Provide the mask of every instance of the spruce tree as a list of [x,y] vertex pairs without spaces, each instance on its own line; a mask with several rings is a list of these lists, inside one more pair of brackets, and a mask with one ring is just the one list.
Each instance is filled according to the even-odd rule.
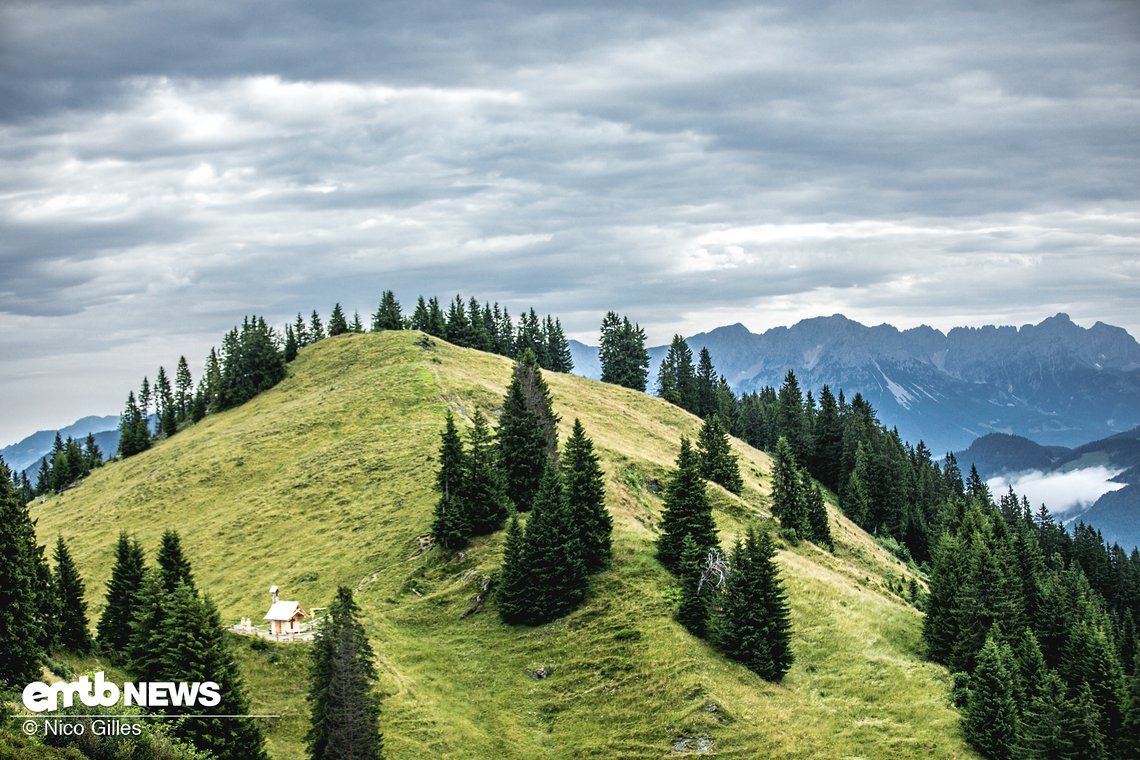
[[1134,656],[1130,675],[1126,679],[1126,691],[1125,712],[1122,723],[1120,750],[1124,757],[1140,757],[1140,653]]
[[0,457],[0,558],[0,622],[0,685],[20,689],[28,683],[40,679],[40,662],[44,659],[43,634],[39,617],[41,607],[37,597],[40,574],[37,570],[34,548],[35,532],[26,506],[17,499],[11,484],[10,472],[4,460]]
[[1073,742],[1078,732],[1076,724],[1075,707],[1067,695],[1064,684],[1055,672],[1046,669],[1042,674],[1036,695],[1029,699],[1024,710],[1016,745],[1015,756],[1035,760],[1050,760],[1079,756],[1074,747]]
[[657,383],[657,393],[659,397],[689,411],[693,411],[695,394],[695,377],[691,350],[682,336],[676,333],[659,368]]
[[583,551],[583,557],[588,570],[597,570],[608,564],[611,553],[612,520],[606,508],[604,477],[591,439],[587,437],[580,420],[575,418],[572,434],[565,445],[562,460],[566,495],[570,514],[578,529]]
[[700,351],[694,381],[693,412],[704,419],[716,411],[716,400],[717,378],[710,353],[706,347],[702,347]]
[[320,630],[312,649],[308,699],[310,706],[310,728],[306,737],[310,757],[314,760],[375,760],[381,756],[383,742],[379,726],[381,706],[377,685],[374,654],[359,618],[360,610],[349,587],[339,586],[336,598],[329,608],[327,622]]
[[552,371],[564,373],[572,372],[574,364],[571,351],[559,319],[553,319],[547,337],[547,351],[550,361],[550,367]]
[[[249,704],[237,665],[228,649],[217,607],[207,598],[200,598],[187,584],[180,584],[166,602],[158,640],[162,642],[160,665],[161,681],[213,681],[219,685],[220,701],[217,706],[187,705],[171,709],[175,714],[191,716],[218,715],[232,716],[249,714]],[[175,735],[221,760],[267,760],[263,735],[255,722],[248,718],[221,718],[189,717],[174,728]]]
[[309,326],[307,331],[310,343],[314,343],[324,339],[326,336],[323,324],[317,311],[314,309],[311,314]]
[[287,364],[294,361],[299,351],[299,346],[292,326],[286,324],[285,332],[284,355],[284,359]]
[[553,413],[550,394],[533,352],[525,349],[515,363],[511,381],[504,400],[498,435],[500,458],[506,481],[507,493],[519,511],[527,511],[537,490],[548,459],[557,456],[557,416]]
[[328,323],[328,335],[331,337],[343,334],[349,331],[347,320],[345,315],[339,302],[335,304]]
[[172,594],[164,585],[162,572],[155,568],[149,568],[145,572],[132,614],[129,637],[125,654],[134,672],[141,680],[152,681],[161,679],[163,675],[163,643],[162,636],[167,604]]
[[119,428],[120,432],[118,454],[124,458],[134,455],[148,448],[150,443],[147,422],[145,417],[136,402],[134,394],[132,390],[128,395],[127,402],[123,413],[120,418]]
[[782,527],[793,529],[801,537],[807,536],[810,532],[800,472],[793,449],[785,437],[781,436],[777,442],[772,473],[772,514],[779,519]]
[[305,322],[300,312],[298,312],[293,325],[293,331],[297,344],[298,350],[312,342]]
[[441,437],[437,482],[440,498],[435,509],[432,532],[435,543],[445,549],[455,551],[467,545],[472,532],[469,510],[464,493],[465,465],[463,447],[455,423],[454,417],[449,409],[446,416],[446,427]]
[[442,338],[446,338],[447,329],[446,320],[444,314],[436,297],[431,297],[428,303],[428,334]]
[[728,434],[717,415],[712,414],[705,421],[698,438],[698,450],[700,455],[702,476],[711,481],[717,483],[732,493],[740,495],[743,485],[736,457],[732,452]]
[[349,331],[353,333],[363,333],[365,330],[358,310],[354,310],[354,314],[349,326]]
[[476,410],[473,419],[473,426],[470,432],[465,462],[466,466],[463,493],[473,535],[481,535],[493,532],[501,528],[511,509],[502,472],[498,464],[497,450],[491,430],[481,410]]
[[[411,329],[429,333],[430,321],[428,309],[425,300],[421,294],[417,300],[417,304],[411,318]],[[374,322],[374,330],[376,326]]]
[[680,577],[682,597],[675,617],[689,632],[698,637],[705,637],[710,607],[711,589],[705,587],[702,581],[705,568],[706,551],[697,545],[692,536],[686,535],[682,543],[681,556],[677,573]]
[[524,532],[516,513],[511,519],[505,539],[503,558],[495,594],[500,616],[504,622],[515,624],[522,623],[526,617],[528,606],[532,593],[530,589],[530,577],[525,564]]
[[[372,330],[375,331],[403,329],[403,318],[400,305],[392,290],[385,290],[382,294],[377,310],[372,319]],[[413,328],[421,330],[425,329],[427,314],[422,295],[419,299],[413,319]]]
[[53,586],[58,596],[59,622],[59,634],[61,647],[68,651],[80,654],[87,654],[92,649],[92,639],[88,628],[87,607],[85,597],[85,585],[76,567],[62,535],[57,538],[54,556],[55,564],[54,581]]
[[791,626],[787,601],[774,560],[775,549],[769,536],[750,528],[745,542],[737,540],[731,557],[731,568],[716,612],[715,629],[717,646],[730,658],[743,664],[766,680],[779,682],[794,663],[790,643]]
[[162,535],[157,555],[157,563],[163,586],[168,593],[172,593],[180,583],[184,583],[195,590],[191,566],[182,549],[180,537],[177,531],[168,528]]
[[622,317],[615,312],[611,311],[605,315],[601,327],[599,354],[602,381],[641,391],[645,391],[649,362],[649,357],[645,347],[646,335],[637,323],[631,323],[628,317]]
[[106,603],[97,627],[97,640],[101,649],[115,661],[121,662],[125,656],[131,633],[130,628],[142,583],[145,569],[144,553],[141,545],[124,531],[120,533],[116,551],[116,557],[107,586]]
[[818,545],[833,551],[834,545],[830,529],[828,513],[825,504],[821,489],[817,483],[813,482],[806,469],[801,472],[801,490],[807,496],[805,500],[810,539]]
[[1016,738],[1019,730],[1016,706],[1011,686],[1014,666],[1008,648],[1000,644],[991,631],[977,657],[977,664],[970,682],[970,691],[964,721],[964,728],[967,741],[985,757],[998,760],[1012,757]]
[[[174,397],[177,414],[177,420],[180,424],[189,418],[193,397],[193,383],[191,373],[185,356],[180,356],[175,373],[175,390]],[[294,345],[294,356],[296,347]]]
[[657,545],[657,557],[668,569],[675,570],[680,562],[682,546],[686,536],[690,537],[700,550],[706,551],[717,546],[716,529],[706,491],[705,483],[700,473],[700,461],[686,438],[682,438],[680,450],[675,469],[667,486]]
[[155,392],[159,434],[164,437],[169,437],[177,433],[177,411],[175,407],[173,392],[170,381],[165,371],[164,367],[160,367],[156,379],[154,392]]
[[580,539],[565,496],[561,475],[555,460],[549,459],[539,488],[534,498],[531,516],[527,523],[524,538],[523,566],[528,577],[527,586],[530,592],[522,621],[532,625],[544,623],[562,616],[571,611],[584,599],[587,581],[587,571]]

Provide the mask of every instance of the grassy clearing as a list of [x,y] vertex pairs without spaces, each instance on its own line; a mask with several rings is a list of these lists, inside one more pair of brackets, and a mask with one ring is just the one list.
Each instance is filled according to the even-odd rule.
[[[431,349],[417,345],[418,333],[344,335],[303,350],[283,384],[240,408],[212,417],[141,455],[96,471],[81,487],[38,505],[33,513],[44,542],[63,532],[87,581],[97,615],[116,537],[122,527],[138,535],[152,553],[167,526],[180,529],[200,585],[213,596],[227,622],[265,613],[271,583],[308,607],[328,604],[338,583],[355,587],[378,658],[385,698],[383,725],[388,756],[520,757],[654,757],[703,751],[719,757],[798,757],[969,756],[947,697],[946,672],[922,661],[919,614],[888,589],[912,572],[833,509],[831,518],[838,549],[833,556],[805,543],[779,554],[791,599],[796,663],[781,686],[768,684],[718,655],[670,620],[674,584],[651,556],[662,489],[682,435],[696,438],[699,420],[654,398],[574,376],[547,374],[564,437],[579,416],[601,455],[615,527],[613,567],[595,578],[587,604],[563,620],[536,629],[505,627],[491,608],[461,619],[482,579],[497,570],[503,535],[484,537],[456,558],[419,554],[416,539],[430,525],[434,460],[446,407],[468,419],[478,407],[495,420],[511,372],[508,360],[435,341]],[[276,662],[241,645],[237,649],[256,709],[290,716],[267,726],[274,757],[298,757],[304,731],[304,645],[280,645]],[[767,520],[769,457],[734,441],[746,484],[742,498],[711,486],[718,527],[726,544],[751,520]],[[542,665],[552,674],[538,681],[526,674]]]

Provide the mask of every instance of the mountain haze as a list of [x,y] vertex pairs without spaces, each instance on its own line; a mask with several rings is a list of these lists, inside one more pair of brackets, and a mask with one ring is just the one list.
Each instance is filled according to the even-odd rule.
[[[465,422],[479,408],[495,420],[511,372],[509,360],[403,331],[331,337],[303,350],[282,383],[238,408],[210,416],[141,454],[94,471],[79,487],[37,503],[32,513],[42,542],[63,534],[86,580],[93,619],[100,611],[113,546],[120,529],[137,534],[152,555],[163,529],[178,528],[199,585],[216,600],[226,622],[263,615],[270,584],[308,607],[325,606],[339,583],[355,587],[380,668],[386,757],[436,756],[513,758],[607,756],[654,757],[705,750],[736,757],[906,756],[971,757],[949,699],[946,669],[924,661],[920,613],[897,593],[913,578],[911,572],[830,506],[835,555],[807,543],[781,549],[778,558],[792,611],[794,666],[780,685],[767,683],[690,635],[671,618],[678,585],[653,557],[662,490],[683,436],[696,437],[699,419],[644,394],[570,375],[546,373],[564,441],[576,417],[593,439],[606,475],[607,504],[614,520],[614,564],[594,579],[585,605],[565,618],[538,628],[505,626],[492,605],[465,618],[484,580],[498,571],[504,533],[481,538],[456,557],[420,553],[417,538],[428,532],[434,503],[435,458],[447,409]],[[719,535],[726,546],[751,522],[767,523],[769,512],[771,461],[766,455],[734,440],[745,484],[741,499],[710,485]],[[257,673],[247,676],[254,709],[280,711],[287,720],[266,726],[275,757],[299,757],[305,709],[303,685],[267,694],[267,682]],[[526,673],[541,666],[551,675],[535,681]]]
[[[993,432],[1023,435],[1043,445],[1074,446],[1140,425],[1140,345],[1125,330],[1098,322],[1091,328],[1082,328],[1062,313],[1034,325],[1011,327],[953,328],[947,334],[926,326],[903,330],[885,324],[869,327],[840,315],[806,319],[791,327],[776,327],[757,335],[738,323],[687,338],[694,353],[707,346],[718,370],[738,393],[758,390],[766,385],[778,388],[789,368],[795,371],[801,387],[816,392],[825,383],[850,395],[860,392],[870,401],[885,424],[897,427],[904,440],[923,441],[936,453],[962,449],[978,437]],[[586,372],[589,347],[574,345],[576,371]],[[667,345],[650,349],[652,382]]]

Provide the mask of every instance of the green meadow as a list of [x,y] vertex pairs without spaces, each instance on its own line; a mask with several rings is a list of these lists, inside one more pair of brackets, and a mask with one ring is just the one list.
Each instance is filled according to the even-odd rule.
[[[607,476],[607,502],[614,519],[614,562],[593,578],[587,603],[564,619],[534,629],[501,624],[492,603],[464,617],[485,580],[497,571],[504,534],[479,538],[462,554],[421,553],[419,539],[430,530],[436,454],[447,408],[465,425],[479,408],[494,422],[511,373],[509,360],[406,332],[339,335],[304,349],[281,384],[239,408],[209,417],[141,455],[97,469],[79,486],[33,507],[42,543],[64,535],[86,580],[92,621],[98,617],[117,535],[124,529],[140,538],[152,559],[163,530],[178,529],[200,588],[214,598],[227,625],[266,613],[271,584],[307,608],[327,606],[339,584],[354,587],[376,655],[384,699],[382,726],[387,757],[551,758],[705,756],[731,758],[784,757],[822,758],[971,757],[949,698],[949,675],[923,658],[920,614],[899,591],[918,577],[830,506],[835,554],[806,543],[783,547],[778,557],[792,612],[795,664],[781,684],[771,684],[727,660],[671,620],[678,588],[652,555],[663,487],[683,435],[696,438],[700,420],[656,398],[583,378],[546,372],[564,440],[576,416],[593,439]],[[278,644],[260,652],[236,635],[232,638],[255,711],[283,716],[264,723],[273,757],[301,757],[306,723],[307,644]],[[720,534],[727,547],[749,522],[769,520],[770,458],[734,440],[746,486],[741,498],[710,485]],[[527,673],[542,667],[550,676],[537,681]]]

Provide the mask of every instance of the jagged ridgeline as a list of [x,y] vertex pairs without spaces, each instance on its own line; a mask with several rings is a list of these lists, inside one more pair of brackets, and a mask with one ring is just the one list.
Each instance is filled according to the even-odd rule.
[[[341,584],[353,589],[376,657],[384,700],[381,722],[386,756],[525,757],[656,756],[702,748],[739,756],[968,755],[945,668],[924,660],[920,616],[909,588],[921,586],[914,573],[828,504],[834,554],[809,541],[779,544],[776,558],[789,609],[793,666],[776,686],[692,635],[675,618],[682,583],[655,558],[663,494],[677,460],[680,438],[699,439],[702,421],[674,405],[633,390],[555,372],[544,373],[559,421],[559,441],[569,441],[577,418],[588,432],[605,476],[606,504],[613,520],[612,561],[591,577],[584,603],[555,622],[532,628],[504,624],[491,602],[479,612],[464,616],[502,563],[505,529],[474,537],[461,552],[419,551],[439,498],[435,478],[447,411],[466,442],[478,411],[497,429],[513,361],[411,331],[349,332],[301,348],[282,381],[238,407],[211,414],[135,456],[91,472],[81,485],[32,508],[41,543],[62,533],[87,584],[91,618],[99,618],[117,536],[126,529],[147,546],[157,546],[165,529],[177,526],[187,555],[194,558],[195,583],[213,597],[226,624],[263,613],[265,589],[277,583],[311,606],[326,605]],[[244,674],[253,712],[282,712],[288,719],[265,724],[268,750],[276,757],[303,756],[305,669],[291,647],[277,645],[280,667],[258,660]],[[730,441],[742,481],[739,497],[716,485],[707,486],[717,532],[727,550],[752,525],[770,531],[772,459],[737,440]]]

